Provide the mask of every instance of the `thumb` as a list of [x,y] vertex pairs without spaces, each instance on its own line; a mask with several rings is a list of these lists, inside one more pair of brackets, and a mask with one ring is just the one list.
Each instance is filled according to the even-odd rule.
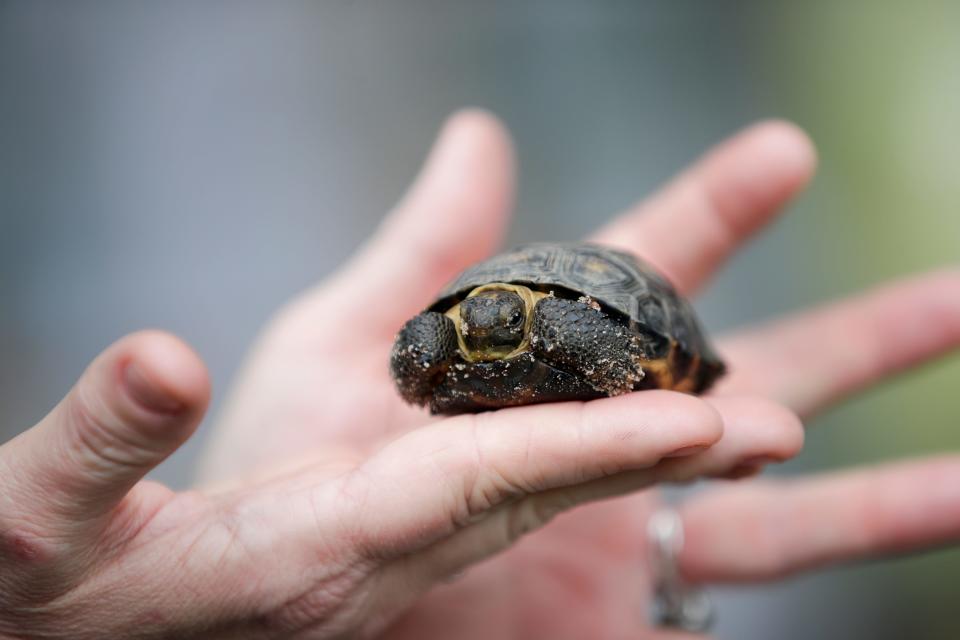
[[191,349],[175,337],[152,330],[129,335],[110,346],[93,361],[67,396],[39,424],[0,448],[0,481],[9,491],[8,508],[19,511],[29,508],[29,513],[1,514],[29,524],[41,536],[71,537],[98,527],[139,480],[186,441],[198,425],[209,401],[209,381],[204,365]]

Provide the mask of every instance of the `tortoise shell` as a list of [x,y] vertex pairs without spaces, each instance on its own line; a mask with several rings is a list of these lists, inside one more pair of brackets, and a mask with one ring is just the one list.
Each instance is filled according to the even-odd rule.
[[700,392],[706,389],[724,370],[724,365],[710,345],[690,304],[655,270],[629,254],[602,246],[584,243],[536,243],[521,246],[470,267],[444,288],[430,310],[443,312],[464,298],[476,287],[495,282],[519,284],[565,297],[587,296],[597,302],[612,316],[618,317],[634,331],[642,329],[662,337],[659,353],[650,355],[662,360],[663,374],[669,374],[669,382],[652,375],[646,385]]

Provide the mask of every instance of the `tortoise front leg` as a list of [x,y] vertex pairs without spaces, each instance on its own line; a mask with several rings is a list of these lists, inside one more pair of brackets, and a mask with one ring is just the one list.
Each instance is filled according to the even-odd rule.
[[551,297],[541,298],[534,308],[531,342],[532,349],[540,359],[560,369],[580,375],[599,391],[612,396],[631,391],[644,377],[641,340],[625,327],[602,312],[594,303]]
[[429,403],[434,388],[441,382],[458,351],[458,344],[455,325],[451,319],[437,312],[424,312],[409,320],[401,329],[396,339],[391,353],[390,364],[391,373],[396,382],[403,398],[413,404],[425,405]]

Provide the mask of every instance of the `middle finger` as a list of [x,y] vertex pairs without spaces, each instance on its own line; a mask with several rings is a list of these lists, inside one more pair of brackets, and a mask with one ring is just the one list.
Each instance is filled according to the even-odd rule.
[[597,231],[590,240],[635,253],[654,265],[685,295],[696,291],[737,248],[771,219],[811,179],[816,161],[812,144],[802,131],[790,123],[775,121],[752,126],[717,146],[660,192]]

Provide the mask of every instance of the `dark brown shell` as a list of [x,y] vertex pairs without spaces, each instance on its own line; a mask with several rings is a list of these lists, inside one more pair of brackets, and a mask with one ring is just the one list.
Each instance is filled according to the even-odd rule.
[[620,316],[633,331],[640,325],[672,342],[683,352],[680,359],[697,361],[701,367],[722,371],[723,365],[708,342],[691,306],[665,279],[650,267],[627,253],[588,243],[535,243],[521,246],[468,268],[442,291],[430,310],[445,311],[479,285],[495,282],[523,284],[542,291],[559,290],[587,296],[599,302],[607,311]]

